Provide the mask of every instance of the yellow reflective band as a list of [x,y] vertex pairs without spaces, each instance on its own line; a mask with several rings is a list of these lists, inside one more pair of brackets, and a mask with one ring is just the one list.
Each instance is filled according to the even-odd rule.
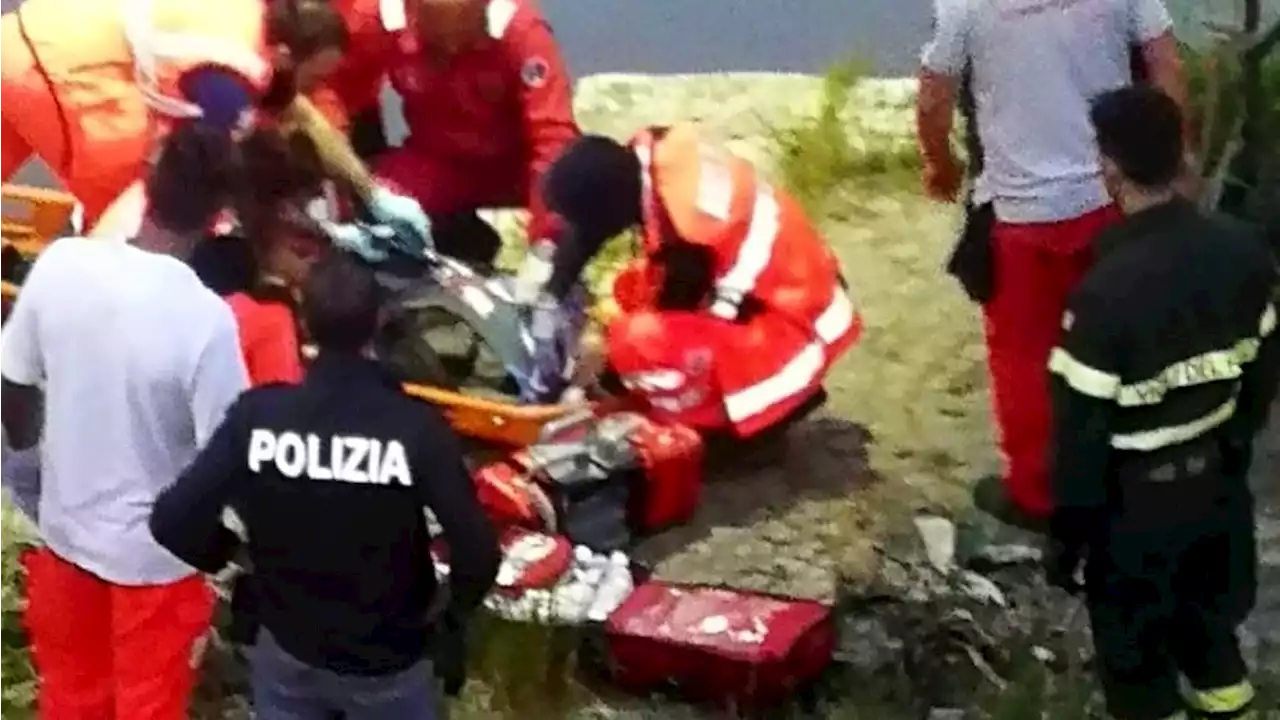
[[1222,424],[1232,417],[1236,409],[1236,399],[1233,397],[1209,414],[1186,424],[1135,433],[1112,435],[1111,444],[1116,449],[1148,452],[1189,441],[1200,437]]
[[1266,338],[1274,331],[1277,325],[1277,311],[1275,303],[1269,303],[1261,316],[1259,334],[1260,338]]
[[1185,388],[1215,382],[1238,379],[1243,373],[1243,367],[1257,358],[1261,343],[1256,337],[1239,341],[1232,349],[1213,351],[1172,364],[1150,379],[1122,386],[1117,393],[1117,403],[1124,407],[1131,407],[1160,404],[1169,390]]
[[1106,400],[1115,399],[1122,384],[1119,376],[1089,366],[1079,361],[1059,346],[1052,351],[1048,366],[1050,372],[1058,376],[1078,393],[1098,399]]
[[1251,683],[1246,680],[1234,685],[1211,690],[1195,690],[1190,698],[1190,702],[1194,709],[1204,713],[1217,714],[1235,713],[1242,710],[1254,699],[1255,691]]

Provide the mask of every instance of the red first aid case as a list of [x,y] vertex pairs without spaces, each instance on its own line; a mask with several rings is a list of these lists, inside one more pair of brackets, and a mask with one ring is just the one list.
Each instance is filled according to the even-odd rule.
[[645,535],[688,521],[698,508],[703,480],[704,447],[698,432],[684,426],[655,423],[635,413],[614,413],[583,423],[582,432],[527,448],[501,461],[484,466],[474,473],[481,503],[496,524],[548,530],[567,535],[573,542],[606,552],[627,546],[634,535]]
[[660,424],[641,418],[629,437],[642,472],[642,486],[637,488],[633,504],[633,520],[640,533],[651,533],[690,521],[696,512],[700,501],[704,475],[704,448],[701,436],[693,429],[677,424]]
[[687,696],[741,711],[761,710],[776,706],[815,681],[830,663],[836,644],[836,627],[829,607],[817,602],[707,586],[670,584],[656,581],[640,585],[609,618],[605,626],[608,662],[614,681],[621,687],[641,693],[674,686]]

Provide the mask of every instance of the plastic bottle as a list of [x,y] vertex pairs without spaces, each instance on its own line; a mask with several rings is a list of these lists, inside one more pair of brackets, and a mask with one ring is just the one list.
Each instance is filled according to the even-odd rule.
[[616,551],[610,555],[605,573],[593,602],[587,614],[588,619],[594,622],[602,622],[620,606],[634,588],[628,556],[620,551]]

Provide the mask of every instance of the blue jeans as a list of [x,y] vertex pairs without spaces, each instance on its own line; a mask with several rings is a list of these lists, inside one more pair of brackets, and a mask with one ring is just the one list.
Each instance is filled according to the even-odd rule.
[[336,716],[349,720],[446,720],[430,660],[424,660],[401,672],[380,676],[361,676],[345,675],[308,665],[282,649],[264,627],[259,631],[256,642],[248,651],[255,716],[259,720],[333,720]]

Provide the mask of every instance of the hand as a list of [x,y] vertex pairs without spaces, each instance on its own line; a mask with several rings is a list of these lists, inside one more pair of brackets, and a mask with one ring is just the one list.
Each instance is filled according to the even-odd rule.
[[432,642],[432,659],[435,676],[441,681],[444,693],[450,697],[457,697],[465,685],[467,678],[468,644],[468,627],[465,621],[450,619],[446,613],[436,625]]
[[1055,539],[1050,539],[1045,548],[1042,562],[1046,581],[1050,585],[1061,588],[1072,594],[1077,594],[1085,589],[1076,576],[1084,561],[1084,546],[1064,543]]
[[531,305],[536,301],[544,286],[550,279],[553,269],[551,258],[555,248],[545,241],[539,241],[530,248],[515,278],[514,297],[515,302],[522,305]]
[[923,172],[923,185],[926,196],[935,201],[951,203],[958,199],[963,180],[963,168],[959,161],[953,156],[949,156],[942,160],[931,162],[926,162]]
[[377,187],[368,200],[369,211],[377,221],[391,228],[394,232],[394,244],[411,257],[425,257],[428,250],[434,247],[430,220],[417,201],[410,197],[397,194],[383,187]]
[[389,255],[387,247],[365,226],[358,224],[337,224],[325,221],[321,223],[335,247],[354,254],[371,263],[379,263],[385,261]]

